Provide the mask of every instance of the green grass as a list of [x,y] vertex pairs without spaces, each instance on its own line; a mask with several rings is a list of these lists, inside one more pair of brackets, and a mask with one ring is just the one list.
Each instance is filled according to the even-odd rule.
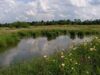
[[0,75],[100,75],[100,38],[96,38],[90,43],[84,42],[84,43],[78,46],[73,46],[67,51],[62,51],[49,56],[45,55],[43,57],[37,58],[34,59],[26,62],[23,62],[19,64],[12,65],[8,67],[6,67],[2,69],[0,69]]

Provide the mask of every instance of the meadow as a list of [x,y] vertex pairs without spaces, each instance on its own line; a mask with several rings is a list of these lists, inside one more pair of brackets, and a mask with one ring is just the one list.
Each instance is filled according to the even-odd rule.
[[17,45],[19,41],[23,38],[33,37],[46,36],[50,39],[54,38],[59,35],[76,35],[74,34],[83,35],[94,35],[96,36],[91,43],[86,41],[84,43],[77,46],[71,46],[71,48],[70,49],[66,51],[62,50],[61,52],[56,53],[53,55],[47,56],[49,55],[43,55],[42,57],[36,58],[31,59],[33,60],[28,61],[24,61],[21,63],[15,64],[8,67],[1,68],[0,71],[0,75],[100,75],[100,35],[100,26],[98,25],[93,25],[89,26],[85,25],[72,25],[74,26],[68,25],[64,25],[58,26],[60,25],[53,26],[53,25],[51,26],[31,26],[27,28],[18,28],[20,29],[14,28],[7,28],[9,27],[0,28],[0,52],[2,52],[6,50],[6,49]]

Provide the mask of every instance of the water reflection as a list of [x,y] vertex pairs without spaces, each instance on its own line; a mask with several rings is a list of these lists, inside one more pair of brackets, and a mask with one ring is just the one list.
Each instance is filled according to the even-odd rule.
[[48,41],[48,38],[44,37],[36,38],[37,39],[30,38],[26,39],[22,39],[19,43],[17,47],[12,49],[8,50],[5,52],[1,54],[0,55],[0,66],[8,66],[10,64],[17,63],[15,62],[20,62],[26,60],[28,60],[34,57],[41,56],[47,54],[52,54],[63,49],[67,49],[66,50],[73,44],[79,44],[85,41],[86,40],[91,41],[92,39],[92,37],[77,38],[79,37],[77,36],[76,36],[72,39],[70,38],[72,37],[70,37],[66,35],[67,36],[60,36],[55,39]]

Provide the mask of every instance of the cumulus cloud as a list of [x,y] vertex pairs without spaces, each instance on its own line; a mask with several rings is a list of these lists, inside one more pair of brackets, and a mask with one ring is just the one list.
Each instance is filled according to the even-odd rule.
[[3,23],[7,22],[20,21],[31,21],[35,20],[33,21],[44,20],[51,20],[68,19],[73,19],[78,18],[83,20],[88,19],[96,19],[100,18],[100,8],[99,10],[100,6],[100,0],[0,0],[0,22]]

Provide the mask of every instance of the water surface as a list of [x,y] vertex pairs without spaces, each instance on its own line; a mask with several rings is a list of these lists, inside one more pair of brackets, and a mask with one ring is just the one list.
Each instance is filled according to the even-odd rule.
[[0,66],[7,66],[11,64],[24,61],[32,59],[34,57],[42,56],[45,55],[52,54],[59,51],[63,50],[67,50],[68,48],[74,44],[76,44],[76,45],[81,43],[85,41],[91,41],[92,39],[92,37],[91,36],[80,38],[76,36],[75,37],[73,40],[71,37],[70,37],[66,35],[64,36],[60,36],[55,39],[49,40],[49,42],[47,37],[43,37],[33,38],[22,39],[16,47],[6,51],[6,52],[0,54]]

